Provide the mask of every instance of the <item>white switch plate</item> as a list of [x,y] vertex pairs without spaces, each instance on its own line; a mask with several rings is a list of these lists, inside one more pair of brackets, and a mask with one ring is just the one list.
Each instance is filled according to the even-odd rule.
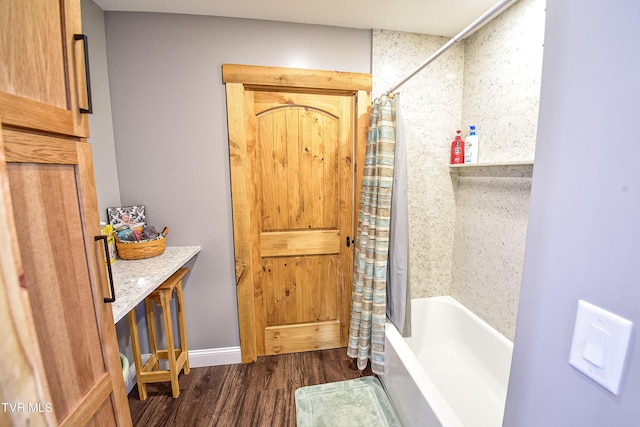
[[583,300],[579,300],[569,362],[573,366],[614,394],[618,394],[632,329],[632,322]]

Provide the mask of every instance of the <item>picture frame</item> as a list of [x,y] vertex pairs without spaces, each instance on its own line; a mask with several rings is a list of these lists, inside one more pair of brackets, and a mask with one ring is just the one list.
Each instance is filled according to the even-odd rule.
[[129,228],[144,227],[146,224],[146,213],[144,205],[131,205],[133,206],[109,207],[107,209],[107,213],[108,221],[113,227],[117,231],[128,226]]

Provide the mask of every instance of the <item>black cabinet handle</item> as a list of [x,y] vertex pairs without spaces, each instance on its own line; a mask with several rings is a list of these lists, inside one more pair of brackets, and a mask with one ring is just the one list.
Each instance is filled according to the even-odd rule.
[[79,112],[85,114],[92,114],[92,95],[90,77],[89,58],[88,43],[88,39],[86,35],[82,34],[74,34],[74,40],[78,41],[82,40],[84,48],[85,81],[87,92],[87,100],[88,108],[86,109],[79,106]]
[[110,288],[111,296],[108,298],[104,297],[104,303],[110,303],[115,302],[116,298],[114,284],[112,274],[112,269],[110,259],[107,236],[105,235],[101,235],[99,236],[95,236],[94,239],[95,241],[102,240],[104,248],[107,267],[109,284],[110,284]]

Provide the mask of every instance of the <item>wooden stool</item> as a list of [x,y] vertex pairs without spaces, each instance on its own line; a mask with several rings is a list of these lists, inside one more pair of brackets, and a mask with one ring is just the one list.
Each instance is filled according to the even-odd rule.
[[[142,362],[135,310],[134,308],[128,313],[130,332],[132,343],[139,395],[141,400],[145,400],[147,396],[146,383],[171,381],[172,394],[175,399],[180,394],[178,376],[183,367],[185,375],[190,372],[182,287],[182,279],[188,272],[189,268],[181,268],[165,281],[145,299],[145,304],[148,327],[151,356],[143,366]],[[167,350],[158,350],[157,346],[155,322],[152,301],[162,308],[167,346]],[[177,294],[177,309],[181,348],[176,349],[174,343],[173,329],[170,303],[174,290]],[[162,359],[168,360],[169,370],[160,370],[158,362]]]

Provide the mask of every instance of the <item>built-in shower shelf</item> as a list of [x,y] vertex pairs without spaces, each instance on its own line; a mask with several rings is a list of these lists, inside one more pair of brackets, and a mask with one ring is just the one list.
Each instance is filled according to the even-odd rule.
[[451,174],[461,177],[532,177],[534,161],[515,161],[513,162],[479,163],[470,163],[454,165],[449,165],[449,170]]

